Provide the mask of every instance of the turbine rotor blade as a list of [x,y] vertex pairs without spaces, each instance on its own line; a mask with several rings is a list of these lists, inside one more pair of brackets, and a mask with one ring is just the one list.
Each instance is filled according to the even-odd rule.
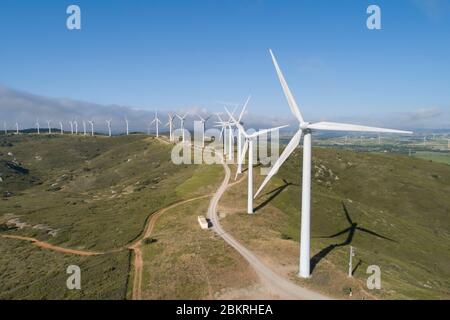
[[399,130],[382,128],[365,126],[350,124],[330,122],[320,122],[316,123],[310,124],[307,127],[310,129],[322,130],[331,131],[343,131],[366,132],[370,132],[391,133],[407,134],[411,134],[414,132]]
[[225,106],[226,113],[227,112],[230,117],[230,120],[232,120],[241,132],[247,139],[250,138],[248,134],[247,134],[245,130],[239,122],[237,122],[233,116]]
[[304,123],[304,119],[290,90],[281,70],[275,57],[272,51],[273,50],[269,50],[271,56],[280,82],[287,100],[290,107],[291,111],[293,114],[301,124]]
[[275,128],[261,130],[257,132],[250,135],[249,134],[249,138],[254,138],[267,133],[270,132],[278,130],[283,128],[288,127],[288,125],[284,125],[284,126],[275,127]]
[[238,122],[241,122],[241,120],[246,109],[249,102],[251,98],[251,94],[247,99],[247,100],[244,105],[242,110],[238,118]]
[[281,155],[273,166],[269,173],[254,196],[255,199],[276,172],[278,171],[281,166],[298,146],[300,142],[302,134],[302,130],[301,129],[297,131],[297,132],[293,137]]

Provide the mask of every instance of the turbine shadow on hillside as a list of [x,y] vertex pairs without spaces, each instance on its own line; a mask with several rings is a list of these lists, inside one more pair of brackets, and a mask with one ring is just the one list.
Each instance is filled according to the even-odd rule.
[[[342,205],[347,221],[350,225],[349,227],[339,232],[329,236],[314,237],[317,238],[322,238],[331,239],[347,233],[347,237],[344,242],[332,244],[324,248],[311,258],[310,267],[312,272],[313,272],[318,263],[336,248],[350,245],[352,242],[356,231],[364,232],[371,235],[393,242],[397,242],[396,240],[383,236],[375,232],[362,227],[359,227],[357,222],[353,222],[353,221],[343,200]],[[359,265],[355,268],[355,270]]]
[[285,179],[283,179],[284,184],[266,193],[265,196],[270,196],[260,204],[254,208],[254,212],[256,212],[261,209],[263,208],[279,195],[279,194],[289,186],[293,186],[291,185],[298,186],[296,184],[289,182]]

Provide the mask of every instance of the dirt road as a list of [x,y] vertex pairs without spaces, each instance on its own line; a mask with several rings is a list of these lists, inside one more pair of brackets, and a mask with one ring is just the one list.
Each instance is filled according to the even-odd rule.
[[178,206],[197,200],[207,198],[213,196],[210,194],[200,196],[181,201],[173,204],[158,211],[151,216],[147,224],[141,237],[134,243],[130,246],[128,248],[133,251],[134,255],[134,274],[133,283],[132,300],[141,300],[142,290],[142,280],[143,264],[142,252],[141,248],[143,241],[151,236],[157,220],[163,213]]
[[32,242],[35,246],[46,249],[62,253],[68,254],[72,254],[82,256],[93,256],[105,254],[105,252],[98,252],[79,250],[65,248],[57,246],[41,241],[38,240],[34,238],[20,236],[8,235],[2,235],[3,238],[7,238],[26,241]]
[[293,283],[277,274],[268,267],[254,254],[235,239],[222,228],[217,213],[217,207],[220,200],[225,191],[232,185],[229,184],[230,176],[230,170],[227,164],[223,162],[223,166],[225,171],[225,177],[220,187],[214,195],[210,203],[208,210],[208,217],[213,225],[212,229],[245,258],[254,269],[258,275],[262,283],[273,295],[283,299],[321,300],[331,298],[305,288],[299,286]]

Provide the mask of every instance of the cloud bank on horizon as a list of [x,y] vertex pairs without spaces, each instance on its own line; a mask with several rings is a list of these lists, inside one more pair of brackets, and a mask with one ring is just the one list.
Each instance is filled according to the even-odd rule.
[[[114,131],[123,131],[125,127],[124,117],[127,117],[130,123],[130,130],[146,132],[149,124],[154,119],[154,112],[128,106],[112,105],[104,105],[67,98],[51,98],[16,90],[0,85],[0,123],[6,122],[8,127],[12,129],[16,120],[20,123],[22,128],[34,128],[37,119],[44,125],[47,120],[51,120],[54,127],[58,127],[61,120],[66,127],[71,120],[85,121],[94,120],[97,124],[97,131],[107,131],[106,119],[112,119]],[[426,107],[407,113],[396,113],[375,116],[371,115],[348,117],[342,116],[337,119],[328,119],[322,118],[316,120],[343,121],[372,125],[379,125],[397,127],[402,127],[406,129],[450,129],[450,122],[448,112],[436,107]],[[247,111],[243,119],[247,127],[257,129],[276,126],[282,124],[290,124],[290,129],[295,130],[296,126],[293,117],[279,116],[264,116],[254,111]],[[205,116],[212,113],[205,108],[196,106],[187,108],[168,110],[158,110],[159,117],[165,125],[167,121],[167,114],[177,112],[184,113],[189,112],[190,116],[187,125],[188,129],[193,128],[192,122],[198,119],[197,115]],[[250,104],[250,110],[256,108]],[[210,121],[209,126],[213,126],[213,121]],[[287,105],[279,107],[288,109]]]

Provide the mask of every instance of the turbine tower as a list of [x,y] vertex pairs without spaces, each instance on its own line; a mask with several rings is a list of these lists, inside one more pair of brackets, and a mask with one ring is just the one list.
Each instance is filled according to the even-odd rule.
[[48,134],[51,134],[52,133],[51,128],[51,121],[49,120],[47,120],[48,128]]
[[73,136],[74,132],[73,121],[69,121],[71,133]]
[[125,117],[126,129],[126,135],[129,135],[129,123],[127,117]]
[[197,115],[199,118],[202,124],[202,148],[206,147],[205,146],[205,124],[211,117],[211,115],[205,118],[204,118],[199,115]]
[[411,134],[413,132],[371,127],[349,124],[326,122],[310,123],[305,121],[289,88],[281,71],[274,55],[270,49],[271,57],[292,113],[299,122],[299,129],[272,168],[255,195],[256,198],[271,178],[278,170],[285,161],[297,147],[301,140],[302,134],[304,139],[303,146],[303,158],[302,197],[301,220],[300,247],[299,276],[303,278],[310,278],[310,218],[311,196],[311,175],[312,131],[343,131],[387,133]]
[[[156,110],[155,113],[155,117],[150,124],[150,126],[154,123],[155,123],[156,129],[156,136],[158,139],[159,135],[159,125],[161,122],[158,117],[158,114]],[[184,140],[184,131],[183,133],[183,142]]]
[[19,133],[19,123],[17,122],[15,123],[16,129],[16,135],[20,134]]
[[108,128],[109,137],[113,136],[112,135],[111,129],[111,125],[112,119],[108,119],[110,120],[106,120],[106,121]]
[[64,133],[63,127],[63,123],[61,122],[59,122],[60,126],[60,134],[63,135]]
[[[238,127],[237,138],[237,156],[238,166],[237,173],[235,179],[236,181],[237,175],[242,173],[242,162],[243,162],[241,158],[242,154],[241,155],[242,149],[242,135]],[[237,118],[237,123],[238,123],[242,125],[241,121],[244,114],[246,110],[248,104],[251,98],[251,96],[249,96],[242,109],[238,119]]]
[[215,123],[217,123],[216,127],[221,127],[220,138],[222,140],[223,146],[223,153],[225,156],[227,152],[226,143],[226,122],[222,120],[219,113],[216,113],[217,118],[218,116],[219,121]]
[[83,123],[83,135],[86,136],[87,134],[86,127],[86,123],[83,119],[82,125]]
[[77,120],[72,121],[74,122],[75,128],[75,134],[78,135],[78,124]]
[[36,127],[37,133],[39,136],[40,132],[40,128],[39,119],[37,119],[36,122]]
[[95,121],[91,120],[89,121],[88,121],[91,127],[91,136],[94,136],[94,122]]
[[175,116],[169,113],[168,114],[168,123],[164,126],[169,126],[169,140],[172,141],[173,141],[173,134],[172,136],[174,122]]
[[254,214],[253,207],[253,144],[257,137],[268,133],[274,131],[287,127],[287,125],[258,131],[258,132],[252,134],[248,134],[239,122],[236,121],[231,113],[225,108],[230,117],[233,122],[238,128],[240,132],[245,138],[245,142],[240,159],[244,159],[248,148],[248,193],[247,214]]
[[180,120],[180,127],[182,131],[182,141],[184,144],[185,140],[185,131],[184,126],[185,120],[189,113],[188,111],[182,118],[180,115],[176,114],[176,115]]

